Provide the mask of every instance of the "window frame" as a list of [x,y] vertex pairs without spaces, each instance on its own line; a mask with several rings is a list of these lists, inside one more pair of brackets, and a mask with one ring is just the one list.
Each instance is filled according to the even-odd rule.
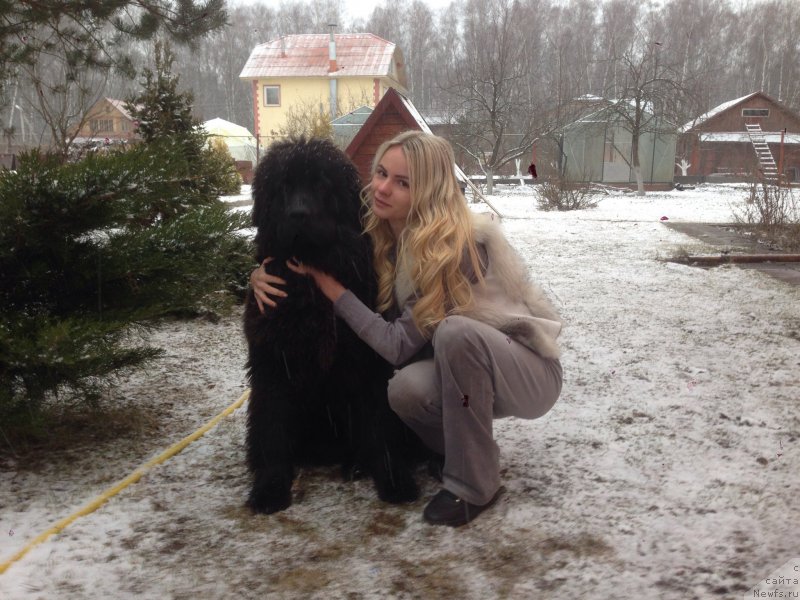
[[[278,84],[263,84],[263,107],[281,107],[281,86]],[[268,103],[268,89],[277,90],[277,103]]]
[[90,130],[93,134],[106,133],[112,133],[115,131],[113,119],[103,118],[95,118],[91,119],[89,124]]
[[[770,108],[742,108],[741,116],[745,118],[769,118],[770,114]],[[757,111],[764,114],[746,114],[748,111],[753,112]]]

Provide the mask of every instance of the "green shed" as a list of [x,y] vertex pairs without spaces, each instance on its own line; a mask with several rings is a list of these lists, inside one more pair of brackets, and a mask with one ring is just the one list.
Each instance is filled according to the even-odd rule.
[[[636,182],[632,161],[632,132],[626,116],[619,110],[634,112],[634,106],[620,108],[620,104],[616,103],[585,116],[561,129],[560,171],[567,181],[630,184]],[[639,143],[639,158],[644,184],[673,184],[677,136],[675,125],[649,112],[645,112]]]

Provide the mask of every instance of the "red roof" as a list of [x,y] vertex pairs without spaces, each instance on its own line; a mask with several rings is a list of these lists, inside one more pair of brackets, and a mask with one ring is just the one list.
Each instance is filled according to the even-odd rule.
[[[314,76],[324,77],[329,75],[329,34],[308,34],[304,35],[290,35],[255,46],[240,75],[241,79],[252,79],[270,77]],[[402,56],[394,43],[389,42],[371,33],[359,33],[355,34],[335,34],[336,50],[337,76],[393,76],[392,62],[396,51],[398,55],[397,59],[402,62]]]

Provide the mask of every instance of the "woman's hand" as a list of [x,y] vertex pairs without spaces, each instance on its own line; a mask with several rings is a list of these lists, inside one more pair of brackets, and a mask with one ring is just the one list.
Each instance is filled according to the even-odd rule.
[[346,290],[337,280],[330,275],[318,270],[318,269],[303,264],[295,259],[292,259],[286,262],[288,268],[296,273],[312,277],[320,290],[331,302],[336,302]]
[[250,278],[250,282],[259,309],[262,314],[265,312],[265,305],[275,308],[277,304],[269,295],[281,298],[287,297],[286,292],[274,286],[285,285],[286,281],[279,277],[267,273],[263,267],[274,259],[270,257],[264,260],[259,267],[252,271]]

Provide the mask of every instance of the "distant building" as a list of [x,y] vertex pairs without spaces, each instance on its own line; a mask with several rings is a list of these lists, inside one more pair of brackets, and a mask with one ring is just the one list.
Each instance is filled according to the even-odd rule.
[[681,127],[677,153],[678,162],[682,161],[688,177],[702,180],[709,179],[743,179],[758,177],[772,181],[777,180],[778,173],[782,171],[785,181],[794,182],[800,181],[800,115],[761,91],[723,103]]
[[83,126],[78,130],[75,143],[83,143],[95,141],[121,142],[126,141],[138,141],[141,137],[137,134],[135,121],[125,107],[125,101],[104,97],[97,101],[88,111]]
[[[573,182],[595,182],[627,185],[637,182],[632,166],[632,134],[624,118],[620,114],[620,101],[589,113],[561,129],[561,155],[560,168],[565,180]],[[652,186],[671,185],[673,181],[676,141],[674,126],[647,113],[652,125],[639,137],[639,160],[644,183]]]
[[[345,150],[358,169],[363,185],[369,183],[371,176],[371,169],[375,154],[380,145],[405,131],[421,131],[427,133],[433,133],[423,117],[411,101],[395,89],[390,88],[361,126]],[[468,178],[461,168],[455,163],[455,173],[463,194],[469,183]],[[497,212],[473,185],[473,192]]]
[[255,138],[246,128],[220,118],[214,118],[203,123],[202,127],[208,135],[208,142],[213,143],[218,140],[224,143],[236,166],[237,170],[245,184],[251,184],[255,167],[258,160],[258,152]]
[[391,139],[398,134],[410,130],[423,131],[431,134],[430,129],[411,101],[393,88],[389,88],[386,93],[365,121],[346,148],[346,152],[358,168],[363,184],[369,183],[372,163],[377,149],[382,143]]
[[354,110],[333,120],[332,123],[334,143],[342,149],[348,148],[347,147],[358,132],[361,127],[366,121],[373,110],[370,106],[362,106]]
[[292,112],[319,111],[335,118],[360,106],[375,107],[390,86],[404,91],[406,87],[406,72],[402,54],[395,44],[370,33],[352,34],[324,34],[290,35],[258,45],[252,51],[239,77],[250,82],[254,101],[254,130],[262,147],[280,137]]

